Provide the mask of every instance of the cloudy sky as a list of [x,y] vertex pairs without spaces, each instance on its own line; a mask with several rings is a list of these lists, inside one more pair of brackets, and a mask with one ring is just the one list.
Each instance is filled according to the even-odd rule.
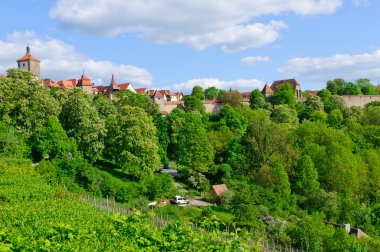
[[327,80],[340,77],[350,81],[360,78],[370,78],[375,85],[380,81],[380,20],[377,13],[380,8],[380,1],[368,0],[171,0],[3,0],[0,18],[0,74],[4,74],[7,68],[16,67],[16,60],[25,54],[25,47],[29,43],[33,55],[41,60],[41,77],[55,80],[79,78],[83,70],[90,79],[97,83],[109,84],[113,72],[118,83],[132,82],[135,87],[160,88],[169,88],[175,91],[188,91],[195,85],[250,91],[278,79],[295,78],[301,83],[302,89],[319,89],[324,87]]

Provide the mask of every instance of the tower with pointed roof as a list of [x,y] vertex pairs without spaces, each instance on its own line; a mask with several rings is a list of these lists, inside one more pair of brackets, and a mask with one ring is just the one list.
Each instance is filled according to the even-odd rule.
[[40,79],[40,61],[36,58],[30,53],[30,48],[28,45],[26,48],[26,54],[21,58],[17,60],[18,64],[18,68],[23,70],[26,71],[30,72],[39,79]]
[[111,83],[109,84],[113,87],[116,87],[117,86],[114,74],[112,74]]
[[91,94],[93,93],[93,85],[90,80],[84,73],[84,71],[80,79],[78,80],[77,87],[82,89],[82,90]]

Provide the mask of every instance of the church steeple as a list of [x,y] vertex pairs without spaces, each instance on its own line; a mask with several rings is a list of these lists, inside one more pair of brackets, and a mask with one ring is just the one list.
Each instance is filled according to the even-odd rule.
[[114,86],[118,85],[116,83],[116,81],[113,73],[112,76],[112,77],[110,85],[114,87]]

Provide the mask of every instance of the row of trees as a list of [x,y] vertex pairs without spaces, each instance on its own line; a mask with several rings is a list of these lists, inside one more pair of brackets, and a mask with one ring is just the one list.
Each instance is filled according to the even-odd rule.
[[375,87],[371,82],[369,79],[364,79],[366,78],[356,80],[355,82],[348,82],[345,80],[341,78],[336,78],[336,79],[328,81],[326,87],[332,94],[345,95],[357,95],[361,94],[366,95],[374,95],[379,94],[380,90]]

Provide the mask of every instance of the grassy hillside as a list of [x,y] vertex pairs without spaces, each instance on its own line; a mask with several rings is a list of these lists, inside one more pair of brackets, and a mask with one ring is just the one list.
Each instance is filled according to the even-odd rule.
[[248,243],[246,238],[235,233],[227,233],[220,230],[223,224],[214,217],[202,219],[198,229],[193,229],[190,223],[185,222],[171,221],[164,227],[156,227],[147,216],[138,212],[131,216],[124,216],[108,215],[98,210],[93,206],[81,200],[79,195],[71,193],[61,186],[47,184],[41,176],[35,173],[30,163],[2,159],[0,163],[0,251],[135,251],[139,250],[150,251],[168,250],[175,251],[198,251],[247,249],[255,250],[257,245]]

